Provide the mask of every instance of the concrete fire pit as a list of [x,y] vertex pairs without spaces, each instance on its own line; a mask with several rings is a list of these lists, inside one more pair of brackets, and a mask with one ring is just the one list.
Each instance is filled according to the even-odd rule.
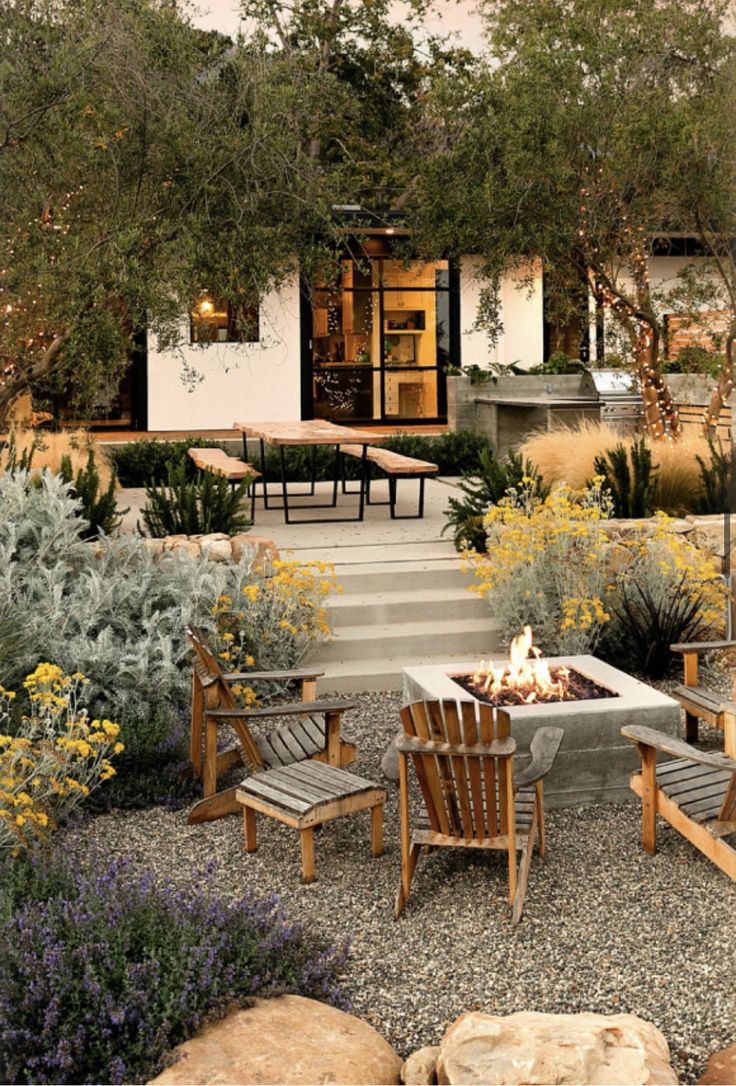
[[[627,724],[645,725],[668,735],[678,735],[680,723],[680,707],[673,699],[590,655],[577,656],[545,658],[550,668],[563,666],[573,670],[612,692],[610,698],[508,706],[512,736],[516,739],[520,755],[527,754],[533,733],[541,726],[547,724],[563,727],[566,734],[553,769],[545,781],[545,805],[552,809],[587,803],[618,802],[633,796],[628,787],[628,775],[640,765],[635,747],[620,737],[620,729]],[[419,700],[446,699],[467,700],[473,697],[453,680],[452,676],[473,673],[477,667],[477,662],[411,667],[403,670],[404,704]],[[502,667],[506,661],[498,660],[495,665]]]

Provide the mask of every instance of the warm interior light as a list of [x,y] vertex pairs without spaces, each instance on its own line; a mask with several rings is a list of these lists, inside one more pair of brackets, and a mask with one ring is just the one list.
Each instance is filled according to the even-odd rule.
[[197,307],[199,314],[202,318],[211,318],[215,310],[214,302],[208,297],[203,297],[198,303]]

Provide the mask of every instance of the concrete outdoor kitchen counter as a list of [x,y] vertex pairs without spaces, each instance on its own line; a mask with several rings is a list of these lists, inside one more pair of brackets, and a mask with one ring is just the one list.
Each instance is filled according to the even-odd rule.
[[[637,750],[619,734],[623,726],[633,724],[648,726],[671,736],[677,735],[680,727],[680,706],[675,700],[593,656],[545,657],[550,668],[564,666],[577,671],[618,696],[606,698],[507,707],[511,721],[511,735],[517,741],[519,756],[527,755],[534,731],[546,724],[564,727],[565,737],[553,768],[545,782],[545,805],[550,809],[589,803],[617,802],[634,797],[628,786],[629,774],[640,766]],[[403,670],[403,698],[405,705],[413,701],[439,699],[468,700],[473,697],[452,680],[452,676],[474,673],[478,666],[477,661],[410,667]],[[507,660],[492,661],[498,667],[506,666]]]

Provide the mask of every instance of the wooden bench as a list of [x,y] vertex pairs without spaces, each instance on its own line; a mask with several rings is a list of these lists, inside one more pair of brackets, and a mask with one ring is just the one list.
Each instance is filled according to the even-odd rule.
[[724,734],[724,750],[733,757],[736,752],[736,701],[715,694],[698,685],[698,659],[701,654],[708,652],[736,648],[736,641],[696,642],[670,645],[670,650],[683,656],[684,684],[676,687],[673,694],[685,711],[685,738],[687,742],[696,742],[698,738],[698,723],[701,718],[711,725],[720,729]]
[[255,480],[261,478],[261,473],[250,464],[229,455],[220,449],[202,448],[188,448],[188,454],[198,469],[224,476],[231,484],[233,488],[245,479],[251,479],[250,493],[251,515],[251,523],[255,518]]
[[[366,451],[366,460],[377,467],[387,475],[389,488],[389,503],[371,501],[370,492],[370,472],[366,480],[366,503],[370,505],[389,504],[391,519],[422,519],[424,510],[424,486],[426,478],[438,472],[438,466],[433,463],[410,457],[376,446],[369,446]],[[419,479],[418,513],[409,515],[396,514],[397,489],[397,478],[415,478]],[[359,445],[340,445],[340,453],[345,455],[363,459],[363,447]],[[347,493],[344,470],[342,476],[342,493]]]
[[314,828],[336,818],[369,808],[372,815],[372,856],[377,857],[383,854],[383,807],[387,792],[372,782],[331,765],[313,761],[305,761],[258,773],[245,779],[236,791],[236,799],[243,805],[245,848],[248,853],[257,851],[256,813],[261,813],[299,830],[303,882],[310,883],[314,878]]

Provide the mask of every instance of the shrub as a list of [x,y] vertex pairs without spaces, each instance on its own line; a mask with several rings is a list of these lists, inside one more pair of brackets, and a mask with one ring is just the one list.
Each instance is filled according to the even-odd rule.
[[188,480],[182,464],[170,470],[167,485],[150,485],[146,487],[147,503],[142,512],[145,526],[150,536],[158,538],[180,534],[191,535],[217,533],[231,535],[248,530],[251,523],[242,506],[248,494],[249,482],[246,478],[233,488],[224,476],[209,471],[199,471],[194,480]]
[[346,958],[346,949],[332,950],[308,936],[302,927],[289,923],[275,900],[259,901],[247,894],[233,903],[219,900],[206,890],[207,873],[183,889],[166,883],[157,886],[148,873],[135,873],[124,860],[90,873],[72,869],[67,861],[43,858],[5,866],[0,876],[0,913],[4,918],[0,966],[0,1078],[7,1083],[144,1083],[161,1071],[173,1048],[197,1032],[206,1020],[226,1013],[233,1006],[247,1006],[252,998],[290,992],[346,1006],[336,981]]
[[479,583],[474,589],[488,598],[507,642],[527,624],[533,627],[536,641],[548,655],[593,652],[597,645],[615,663],[656,677],[669,658],[669,643],[717,631],[723,618],[726,590],[713,559],[671,529],[667,516],[661,515],[630,539],[616,539],[604,524],[611,511],[610,500],[598,477],[586,492],[574,492],[560,486],[543,501],[534,497],[528,487],[512,492],[487,514],[489,554],[473,557],[472,565]]
[[707,462],[702,456],[696,456],[701,478],[701,491],[695,502],[695,512],[702,514],[722,514],[731,511],[731,487],[733,464],[733,454],[724,451],[721,441],[708,436],[709,457]]
[[556,351],[551,353],[548,359],[544,362],[532,367],[527,371],[531,374],[546,375],[571,375],[583,373],[588,367],[578,359],[571,358],[564,351]]
[[453,542],[457,550],[468,549],[483,552],[486,548],[486,532],[484,517],[490,505],[494,505],[503,498],[509,488],[520,486],[524,480],[529,480],[534,493],[543,498],[549,492],[532,463],[523,460],[519,454],[510,453],[505,463],[500,463],[488,446],[481,452],[478,473],[465,474],[458,485],[464,498],[450,497],[445,513],[446,523],[443,529],[443,534],[450,528],[453,533]]
[[485,522],[488,538],[488,554],[473,556],[472,566],[479,583],[474,589],[488,598],[495,618],[500,622],[504,641],[509,642],[527,623],[533,627],[536,642],[547,655],[593,652],[608,616],[604,604],[607,575],[602,559],[608,537],[601,523],[610,513],[607,496],[596,487],[581,495],[560,486],[544,499],[535,496],[531,483],[514,490],[488,511]]
[[23,684],[29,704],[29,714],[23,715],[17,727],[10,710],[16,695],[0,686],[0,728],[14,734],[0,735],[0,853],[25,848],[38,838],[44,839],[100,783],[115,774],[110,757],[121,752],[124,746],[116,741],[120,728],[108,720],[89,720],[87,712],[79,704],[79,689],[85,678],[79,674],[66,677],[58,667],[42,662]]
[[[575,490],[582,490],[596,473],[595,459],[619,443],[628,450],[637,438],[633,436],[623,436],[610,424],[584,421],[573,427],[557,427],[552,430],[533,434],[520,444],[518,451],[535,464],[546,482],[553,485],[564,482]],[[697,456],[708,458],[708,444],[706,438],[699,435],[687,436],[675,442],[663,441],[650,446],[658,467],[658,472],[653,501],[654,508],[675,516],[693,511],[694,496],[702,490]]]
[[653,505],[656,482],[656,471],[652,463],[652,454],[642,437],[627,449],[620,443],[594,459],[596,474],[601,477],[603,487],[610,492],[613,501],[614,515],[621,518],[645,518],[651,516],[654,511]]
[[100,476],[97,466],[94,448],[89,446],[86,466],[79,469],[75,476],[70,456],[66,455],[61,458],[59,474],[66,483],[70,484],[73,492],[80,499],[82,514],[88,522],[88,526],[82,533],[83,538],[96,538],[101,534],[110,535],[118,529],[122,519],[117,507],[115,493],[117,480],[113,469],[107,488],[100,493]]
[[[210,613],[221,595],[239,598],[245,586],[260,587],[251,613],[254,631],[253,654],[259,669],[294,666],[316,642],[314,636],[303,641],[277,626],[283,616],[272,609],[274,600],[267,587],[273,571],[268,567],[256,567],[249,553],[237,564],[210,562],[177,551],[155,558],[140,537],[105,539],[95,549],[79,540],[86,523],[80,516],[80,503],[61,479],[43,472],[37,479],[20,472],[0,479],[0,677],[11,688],[42,659],[53,660],[69,674],[79,668],[88,678],[84,702],[92,717],[107,717],[119,723],[125,749],[117,764],[119,773],[94,801],[140,805],[191,796],[191,785],[181,776],[186,764],[186,732],[190,703],[189,647],[183,630],[188,621],[201,625],[208,636],[214,633],[215,616]],[[316,582],[320,608],[325,602]]]
[[[53,474],[59,474],[65,457],[70,461],[73,474],[81,471],[87,466],[89,450],[93,450],[101,487],[108,489],[113,476],[112,466],[104,447],[96,443],[89,433],[82,430],[53,433],[20,427],[16,427],[10,432],[16,457],[7,470],[32,467],[35,472],[49,471]],[[3,469],[0,463],[0,474]]]
[[[187,480],[196,479],[197,469],[187,452],[188,447],[225,448],[224,443],[192,437],[174,442],[147,440],[135,441],[112,450],[110,455],[117,469],[120,485],[127,487],[143,487],[153,483],[162,483],[169,478],[169,473],[182,465]],[[487,447],[487,439],[470,431],[457,431],[430,437],[413,434],[397,434],[382,445],[387,449],[436,463],[441,474],[456,475],[476,469],[481,450]],[[310,478],[312,459],[314,454],[315,477],[318,482],[334,478],[334,448],[319,446],[313,452],[303,447],[284,448],[286,481],[304,481]],[[281,480],[281,469],[278,450],[267,448],[266,453],[266,474],[268,479]],[[360,464],[352,458],[346,458],[346,477],[358,479]],[[260,463],[252,457],[255,443],[251,442],[251,463],[260,470]]]
[[665,359],[663,366],[663,372],[681,374],[701,374],[714,379],[718,376],[724,358],[720,353],[695,345],[681,348],[675,359]]

